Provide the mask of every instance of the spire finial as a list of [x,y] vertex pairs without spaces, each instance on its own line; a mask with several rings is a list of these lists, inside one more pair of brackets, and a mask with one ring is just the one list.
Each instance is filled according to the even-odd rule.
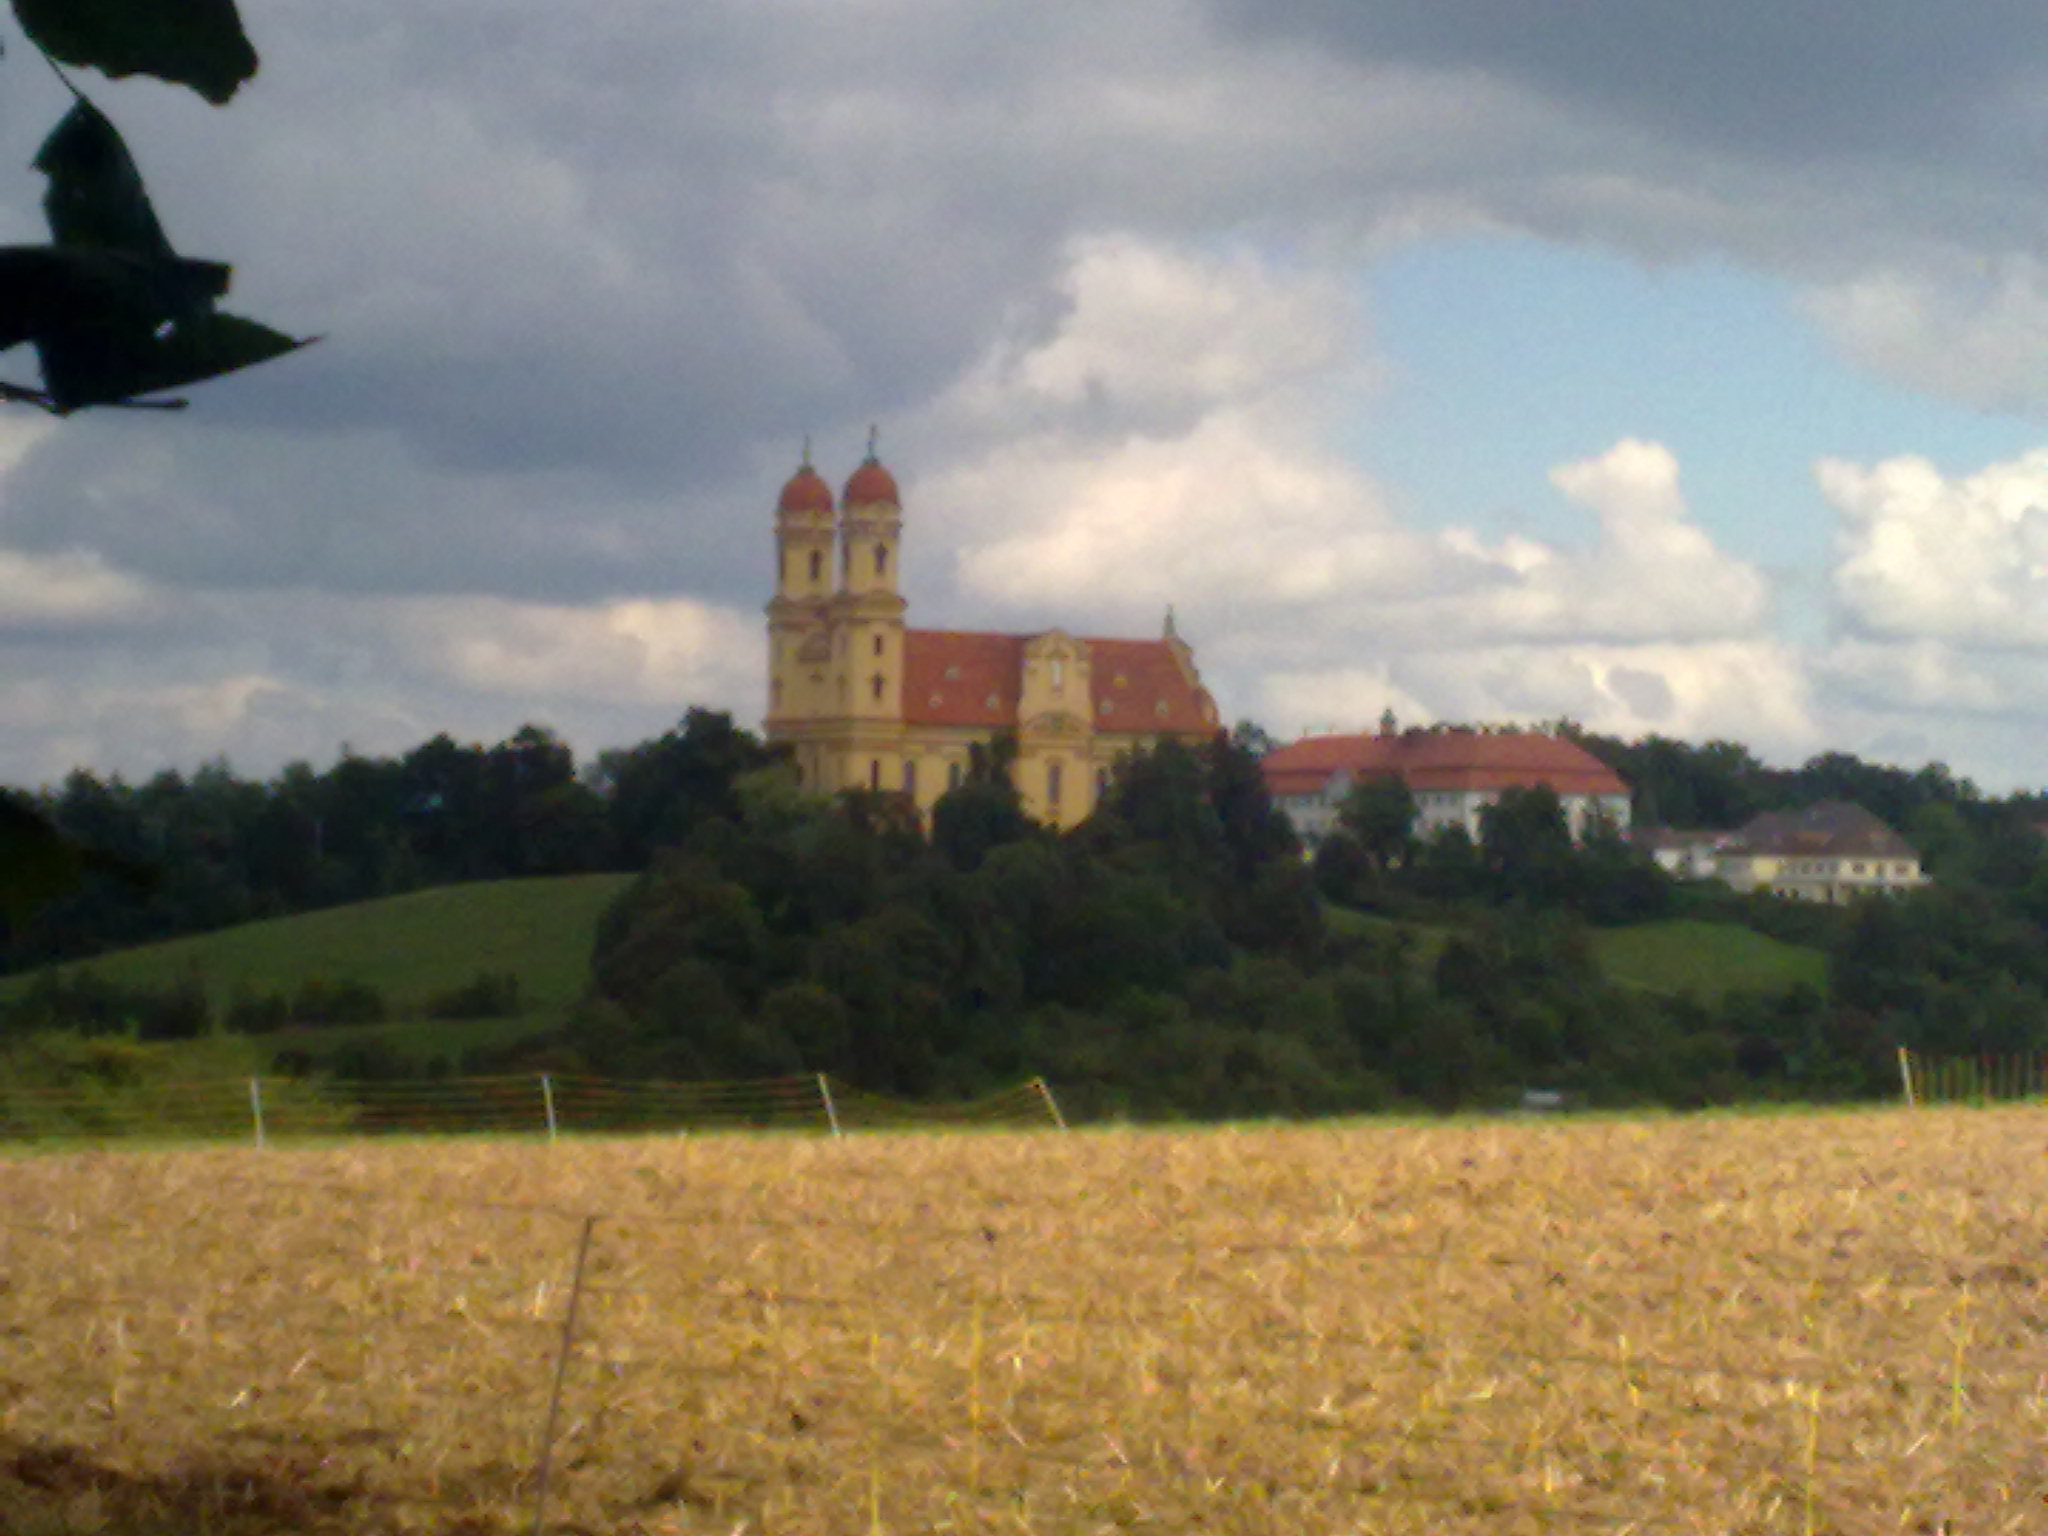
[[805,433],[802,442],[802,453],[800,467],[805,470],[813,469],[812,454],[812,439],[810,433]]
[[1163,634],[1166,639],[1178,639],[1175,615],[1173,605],[1169,604],[1166,609]]
[[871,424],[869,429],[866,458],[867,462],[877,462],[878,425]]

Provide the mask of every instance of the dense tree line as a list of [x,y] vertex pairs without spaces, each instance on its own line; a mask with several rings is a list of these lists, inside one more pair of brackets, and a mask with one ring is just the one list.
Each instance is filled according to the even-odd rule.
[[135,786],[81,769],[37,796],[18,795],[111,868],[37,910],[0,942],[0,970],[16,970],[187,933],[459,881],[646,867],[656,848],[680,841],[700,818],[734,815],[731,786],[736,776],[771,761],[770,751],[721,713],[693,709],[675,730],[636,746],[604,753],[580,769],[570,748],[545,728],[529,725],[495,746],[458,743],[443,733],[399,756],[373,757],[347,752],[325,772],[297,762],[269,780],[243,779],[221,762],[184,774],[167,770]]
[[1122,763],[1097,814],[1062,836],[1023,816],[998,742],[938,808],[927,837],[892,796],[803,797],[779,769],[743,777],[736,817],[703,821],[680,846],[664,852],[607,914],[595,949],[593,1001],[529,1063],[657,1076],[710,1077],[830,1071],[888,1092],[959,1095],[1042,1071],[1089,1111],[1222,1115],[1510,1104],[1525,1087],[1547,1087],[1594,1102],[1696,1105],[1770,1094],[1810,1098],[1883,1091],[1889,1049],[1811,990],[1704,1005],[1610,986],[1593,958],[1587,917],[1572,904],[1617,860],[1662,902],[1670,884],[1619,848],[1573,848],[1553,796],[1512,797],[1479,839],[1401,851],[1389,863],[1431,873],[1410,901],[1432,924],[1353,916],[1332,926],[1313,886],[1331,872],[1308,864],[1241,742],[1220,739],[1198,752],[1170,744]]
[[[1121,763],[1095,816],[1063,835],[1027,818],[1009,776],[1015,747],[999,737],[977,749],[967,777],[923,825],[899,796],[807,796],[775,753],[723,716],[695,710],[670,734],[583,765],[539,727],[487,749],[438,737],[405,754],[243,782],[221,765],[131,786],[78,774],[38,802],[69,833],[154,876],[147,889],[108,876],[21,932],[13,963],[454,880],[618,867],[640,875],[600,924],[589,1000],[564,1030],[470,1069],[525,1064],[684,1078],[831,1071],[881,1091],[951,1096],[1045,1072],[1087,1110],[1201,1115],[1500,1105],[1537,1086],[1601,1103],[1705,1104],[1760,1097],[1821,1098],[1890,1092],[1893,1045],[1951,1053],[2048,1048],[2048,865],[2033,799],[1990,800],[1937,767],[1912,773],[1832,757],[1773,771],[1728,744],[1598,743],[1689,823],[1726,824],[1775,806],[1851,797],[1899,823],[1924,851],[1937,884],[1898,901],[1822,910],[1671,882],[1606,827],[1573,841],[1549,792],[1509,793],[1483,817],[1479,834],[1416,839],[1414,803],[1397,783],[1364,784],[1312,864],[1263,790],[1252,731],[1193,749],[1170,745]],[[1829,986],[1706,1001],[1611,985],[1593,957],[1596,927],[1688,914],[1744,924],[1825,951]],[[76,977],[37,990],[44,1011],[89,1033],[130,1015],[160,1039],[211,1027],[256,1031],[331,1011],[326,995],[258,1000],[209,1026],[190,997],[118,998]]]

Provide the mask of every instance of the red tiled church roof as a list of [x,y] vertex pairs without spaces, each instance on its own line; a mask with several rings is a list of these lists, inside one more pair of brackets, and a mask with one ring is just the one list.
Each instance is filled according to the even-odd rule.
[[908,724],[989,727],[1016,726],[1025,636],[1003,634],[906,629],[902,714]]
[[[903,716],[908,725],[996,728],[1017,726],[1025,647],[1030,636],[989,633],[906,629]],[[1213,702],[1183,669],[1170,644],[1164,640],[1084,639],[1091,665],[1090,715],[1096,732],[1182,735],[1212,732],[1219,727]]]
[[1456,731],[1309,737],[1268,754],[1261,763],[1269,791],[1276,796],[1319,791],[1340,768],[1354,781],[1379,776],[1399,776],[1411,790],[1459,790],[1488,791],[1545,784],[1561,795],[1627,795],[1629,787],[1611,769],[1575,743],[1538,732],[1487,733]]

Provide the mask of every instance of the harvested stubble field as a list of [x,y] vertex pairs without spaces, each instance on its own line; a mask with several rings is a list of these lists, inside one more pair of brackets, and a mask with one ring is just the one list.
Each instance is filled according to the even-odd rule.
[[533,1528],[539,1449],[580,1241],[591,1239],[553,1453],[548,1528],[618,1533],[1395,1532],[1994,1533],[2048,1530],[2048,1298],[2042,1291],[2048,1121],[2036,1110],[1698,1120],[784,1139],[731,1137],[72,1155],[0,1163],[0,1524],[13,1536],[53,1533],[516,1532]]

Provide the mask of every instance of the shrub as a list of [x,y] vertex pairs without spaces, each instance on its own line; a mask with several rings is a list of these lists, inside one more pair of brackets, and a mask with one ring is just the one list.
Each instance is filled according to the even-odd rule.
[[230,1032],[241,1034],[265,1034],[277,1031],[290,1021],[292,1013],[290,1000],[281,993],[263,992],[239,987],[226,1010],[225,1025]]
[[386,1021],[389,1015],[385,999],[374,987],[354,980],[331,981],[323,978],[312,978],[303,983],[291,1003],[291,1016],[294,1023],[338,1025],[380,1023]]
[[430,995],[424,1004],[427,1017],[443,1020],[476,1020],[514,1017],[521,1012],[519,977],[511,972],[480,972],[464,985]]

